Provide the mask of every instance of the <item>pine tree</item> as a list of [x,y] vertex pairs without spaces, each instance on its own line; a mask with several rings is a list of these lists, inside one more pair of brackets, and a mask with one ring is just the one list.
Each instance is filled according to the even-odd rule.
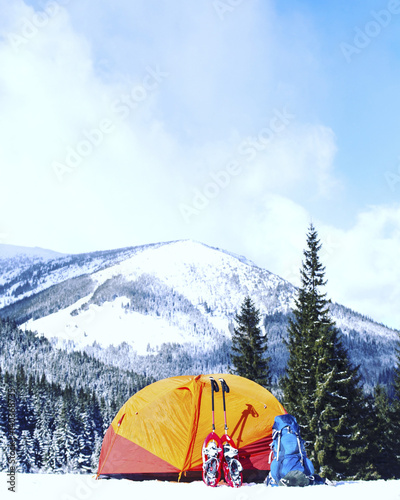
[[372,455],[374,464],[376,467],[380,477],[384,479],[393,479],[396,475],[400,476],[400,469],[395,450],[395,444],[397,436],[396,424],[392,417],[391,405],[386,390],[383,386],[377,385],[374,392],[373,417],[373,431],[370,438],[373,442],[373,448]]
[[92,472],[92,455],[94,450],[95,444],[95,437],[93,421],[91,419],[88,411],[84,411],[81,416],[82,424],[82,431],[79,437],[80,442],[79,461],[79,468],[85,472]]
[[55,412],[56,416],[55,421],[55,428],[52,437],[52,441],[47,462],[53,473],[63,473],[66,469],[67,458],[66,441],[66,416],[65,409],[61,396],[55,406]]
[[318,253],[321,248],[317,233],[311,224],[307,238],[308,249],[303,252],[305,257],[301,271],[301,283],[293,312],[293,317],[289,321],[287,348],[289,352],[289,357],[286,369],[286,375],[282,382],[284,393],[285,408],[297,418],[304,440],[308,443],[313,442],[313,436],[310,431],[309,426],[313,413],[313,409],[316,375],[315,348],[321,326],[326,329],[332,324],[327,316],[327,304],[326,295],[319,291],[326,283],[324,279],[325,267],[320,263]]
[[332,325],[329,329],[321,329],[320,336],[316,343],[316,384],[312,409],[313,413],[310,423],[310,430],[314,440],[311,456],[322,475],[330,478],[352,476],[360,478],[374,473],[375,469],[368,461],[368,439],[362,425],[364,398],[359,383],[358,369],[351,366],[346,352],[341,343],[338,330]]
[[232,336],[232,349],[231,360],[235,368],[233,373],[247,378],[265,387],[270,388],[271,384],[271,378],[269,368],[269,363],[270,359],[265,356],[267,349],[267,338],[263,335],[259,325],[261,318],[259,310],[256,309],[254,304],[248,295],[242,304],[240,314],[237,314],[235,319],[237,323]]
[[329,302],[321,289],[326,283],[324,278],[325,270],[319,259],[320,243],[317,232],[311,223],[307,237],[307,248],[304,252],[304,259],[301,271],[301,284],[288,331],[289,336],[288,343],[289,357],[286,375],[283,381],[284,403],[287,410],[295,415],[299,422],[303,436],[310,449],[309,454],[317,470],[326,477],[331,478],[360,473],[365,465],[365,454],[366,438],[358,422],[363,410],[363,396],[358,384],[358,369],[352,367],[342,343],[340,334],[329,314]]
[[51,420],[54,420],[54,413],[55,405],[52,404],[53,396],[49,390],[49,386],[44,375],[41,378],[37,383],[33,392],[33,403],[37,417],[36,426],[33,435],[33,444],[35,452],[35,461],[36,467],[40,470],[47,471],[52,469],[49,462],[51,453],[52,437],[52,431],[50,427]]
[[35,468],[35,460],[33,444],[33,440],[28,430],[23,430],[18,444],[18,467],[19,471],[24,473],[28,473],[32,472]]
[[391,417],[390,419],[393,426],[393,451],[397,459],[397,464],[396,477],[400,477],[400,411],[400,332],[399,334],[399,339],[396,351],[397,355],[397,366],[395,370],[394,391],[394,396],[392,404],[390,410]]
[[5,384],[4,377],[0,368],[0,471],[4,471],[8,468],[7,451],[9,449],[8,432],[8,407],[6,386]]

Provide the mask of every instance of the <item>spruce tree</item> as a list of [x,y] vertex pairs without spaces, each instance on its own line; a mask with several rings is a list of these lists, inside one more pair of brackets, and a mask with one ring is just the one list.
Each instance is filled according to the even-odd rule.
[[325,267],[320,263],[319,254],[321,247],[317,232],[311,223],[307,236],[307,244],[301,270],[301,284],[288,330],[288,343],[289,357],[286,374],[283,383],[285,406],[288,412],[294,414],[298,420],[303,436],[309,448],[309,454],[317,471],[329,478],[354,475],[360,472],[365,466],[365,455],[366,439],[358,421],[363,410],[363,396],[358,384],[358,369],[352,367],[342,343],[340,333],[329,315],[329,302],[321,289],[325,286]]
[[381,478],[386,479],[396,478],[396,474],[400,478],[400,463],[396,456],[395,446],[398,430],[396,427],[397,422],[392,417],[392,410],[386,389],[382,386],[376,385],[374,393],[373,416],[372,420],[373,424],[373,432],[371,432],[370,440],[373,441],[373,450],[372,455],[374,464]]
[[368,452],[368,437],[363,427],[364,399],[359,383],[358,368],[353,368],[348,359],[347,353],[342,345],[338,330],[332,324],[328,329],[321,328],[320,335],[316,343],[316,374],[314,400],[312,409],[313,413],[310,423],[310,431],[314,440],[311,456],[323,475],[330,478],[352,476],[361,479],[374,473],[375,469],[369,461]]
[[390,410],[391,417],[390,419],[393,426],[393,452],[397,459],[397,466],[396,477],[400,477],[400,466],[399,468],[400,460],[400,332],[399,334],[399,339],[396,351],[397,355],[397,365],[395,369],[394,390],[394,396],[392,404]]
[[7,451],[9,450],[8,429],[8,408],[7,393],[5,381],[5,378],[2,373],[0,367],[0,471],[4,471],[8,469]]
[[261,318],[260,311],[256,309],[254,304],[248,295],[242,304],[240,313],[236,315],[235,319],[237,324],[232,335],[232,349],[231,360],[234,366],[233,373],[247,378],[267,388],[271,387],[271,378],[269,368],[269,363],[270,359],[265,356],[267,349],[267,338],[263,335],[259,325]]
[[32,472],[35,468],[35,455],[33,443],[33,440],[28,430],[23,430],[18,444],[18,461],[19,465],[18,468],[19,472],[28,473]]
[[305,257],[300,271],[301,277],[301,285],[298,291],[293,312],[293,318],[289,319],[288,338],[287,345],[289,353],[289,357],[286,369],[286,375],[282,382],[285,407],[288,412],[296,416],[304,439],[308,444],[314,440],[309,426],[313,413],[313,407],[316,384],[316,368],[315,349],[320,327],[327,327],[331,324],[327,316],[327,304],[326,295],[319,291],[326,283],[324,277],[325,269],[320,262],[318,253],[321,248],[317,233],[311,224],[307,238],[307,249],[303,252]]

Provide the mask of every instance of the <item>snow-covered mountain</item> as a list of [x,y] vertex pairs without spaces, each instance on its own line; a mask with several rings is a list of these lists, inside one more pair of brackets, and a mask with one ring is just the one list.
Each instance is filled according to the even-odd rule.
[[[65,257],[37,264],[20,274],[3,275],[3,286],[0,292],[0,299],[4,305],[15,305],[5,310],[19,311],[13,315],[19,320],[24,319],[24,313],[31,316],[25,325],[49,336],[62,336],[74,330],[74,341],[81,345],[98,341],[102,346],[124,341],[143,341],[143,329],[148,332],[146,340],[153,348],[159,344],[160,335],[164,341],[188,340],[215,329],[225,333],[246,294],[250,294],[264,314],[279,312],[288,313],[296,290],[291,284],[241,257],[191,241],[178,241],[169,243],[124,249],[118,251]],[[154,304],[156,310],[138,311],[137,298],[145,292],[164,296],[164,300],[171,301],[171,310],[161,312],[162,304]],[[43,314],[32,308],[31,313],[27,312],[27,305],[40,303],[40,292],[51,289],[52,295],[49,299],[58,304],[57,311],[50,314]],[[194,325],[189,326],[188,318],[173,316],[170,312],[183,307],[192,311],[188,312],[208,319],[202,329]],[[61,297],[56,293],[69,288],[73,280],[82,276],[79,296]]]
[[[0,316],[15,318],[18,323],[49,338],[56,338],[59,346],[71,349],[84,349],[112,364],[124,363],[135,369],[142,368],[147,371],[149,357],[154,357],[167,345],[175,344],[176,349],[195,358],[220,349],[226,351],[216,361],[221,368],[225,362],[235,315],[239,310],[245,296],[250,295],[262,315],[277,376],[282,373],[286,360],[285,349],[282,342],[296,291],[293,285],[243,257],[190,240],[183,240],[108,251],[40,259],[20,267],[5,267],[0,284]],[[331,310],[356,363],[363,361],[365,375],[370,374],[369,385],[376,381],[386,382],[394,365],[394,345],[398,338],[397,332],[378,324],[342,306],[333,304]],[[124,354],[115,355],[115,350],[123,342]],[[181,356],[176,362],[183,362]]]
[[41,260],[43,261],[61,257],[66,255],[52,250],[45,249],[38,247],[27,247],[5,244],[0,244],[0,261],[5,260],[13,259],[17,258],[21,260],[25,259],[28,261],[34,261]]

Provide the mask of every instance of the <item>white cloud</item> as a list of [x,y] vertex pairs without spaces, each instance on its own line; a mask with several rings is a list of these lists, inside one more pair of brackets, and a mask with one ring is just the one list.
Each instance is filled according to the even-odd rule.
[[[315,219],[322,204],[335,197],[342,203],[342,182],[335,171],[336,137],[332,129],[316,121],[306,122],[301,111],[308,101],[301,93],[310,82],[321,78],[309,52],[309,41],[315,42],[310,26],[286,19],[282,33],[277,32],[277,16],[267,2],[261,23],[259,6],[245,1],[222,23],[210,5],[208,11],[200,3],[160,3],[160,9],[150,13],[148,2],[97,2],[95,7],[89,2],[69,3],[23,43],[9,34],[21,34],[36,12],[21,1],[1,2],[0,45],[0,137],[0,182],[2,186],[0,232],[11,243],[47,247],[61,251],[82,251],[188,237],[244,254],[268,269],[296,282],[307,230],[312,217],[323,240],[331,298],[393,325],[400,322],[395,306],[399,298],[399,267],[396,260],[399,242],[399,208],[378,206],[362,212],[352,228],[345,230]],[[225,170],[235,160],[242,169],[213,197],[207,198],[203,208],[186,223],[179,210],[180,203],[192,204],[195,190],[203,194],[206,185],[213,181],[211,174]],[[259,142],[267,137],[277,109],[282,113],[285,107],[291,117],[285,127],[252,155],[242,146],[250,138]],[[66,164],[78,150],[83,158],[59,181],[53,167],[55,162]],[[288,52],[286,36],[297,29],[299,44]],[[305,74],[299,58],[304,48],[310,63]],[[89,135],[96,144],[84,154]],[[143,87],[153,73],[152,90]],[[109,130],[98,135],[100,127]]]
[[[166,77],[156,65],[141,68],[138,82],[129,86],[103,83],[94,72],[92,51],[88,41],[72,29],[68,13],[64,8],[40,30],[16,48],[11,34],[24,32],[19,30],[36,12],[21,3],[10,21],[10,28],[0,45],[0,65],[2,69],[0,84],[2,107],[0,161],[2,168],[0,175],[1,186],[6,186],[0,201],[2,212],[8,216],[1,221],[1,230],[15,239],[11,242],[52,247],[67,250],[112,246],[130,239],[119,236],[116,228],[124,232],[131,227],[128,221],[138,221],[142,211],[157,203],[157,192],[165,189],[165,164],[161,164],[161,159],[168,162],[171,150],[161,126],[151,117],[151,108],[158,88]],[[126,95],[130,96],[129,105],[123,102]],[[163,150],[161,156],[156,152],[159,147]],[[148,223],[144,213],[143,220]]]
[[400,205],[371,207],[359,213],[355,224],[348,231],[330,227],[321,227],[321,233],[322,241],[327,241],[327,251],[324,258],[327,269],[328,285],[329,294],[331,298],[377,320],[394,327],[400,328],[400,313],[397,306],[400,299],[400,262],[398,257],[400,249]]

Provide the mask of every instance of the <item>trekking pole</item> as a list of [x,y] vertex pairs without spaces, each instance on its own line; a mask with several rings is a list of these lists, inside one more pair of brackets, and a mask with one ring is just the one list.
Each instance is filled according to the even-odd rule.
[[203,480],[206,485],[214,487],[217,486],[221,476],[221,468],[223,457],[223,452],[221,440],[215,432],[214,396],[214,392],[219,392],[219,388],[217,383],[213,377],[209,377],[211,384],[212,408],[212,430],[205,439],[202,449],[203,471]]
[[221,384],[223,399],[224,418],[225,426],[225,433],[222,437],[221,440],[223,446],[224,456],[223,468],[225,479],[228,485],[235,488],[242,486],[242,472],[243,468],[239,460],[238,450],[233,440],[228,434],[225,394],[230,392],[229,386],[227,384],[224,379],[220,378],[219,380]]
[[214,405],[214,392],[219,392],[219,388],[217,383],[213,377],[210,377],[211,384],[212,400],[212,430],[215,431],[215,424]]
[[229,430],[228,429],[227,423],[226,410],[225,393],[229,393],[230,390],[224,379],[220,378],[219,380],[221,384],[223,399],[224,418],[225,426],[225,431]]

